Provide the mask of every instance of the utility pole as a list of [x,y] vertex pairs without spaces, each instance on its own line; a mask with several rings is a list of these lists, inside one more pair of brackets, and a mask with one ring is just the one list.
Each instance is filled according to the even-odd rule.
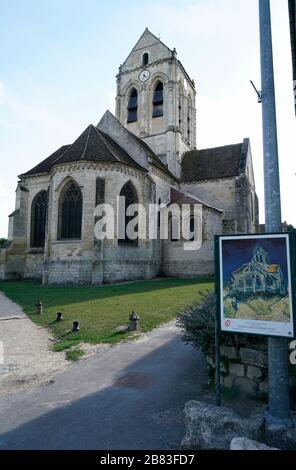
[[[264,170],[265,212],[265,232],[282,232],[281,213],[281,205],[279,171],[276,116],[272,42],[270,10],[270,0],[259,0],[260,40],[261,66],[261,85],[263,136]],[[270,338],[268,340],[268,370],[269,392],[269,404],[266,419],[267,426],[273,426],[286,428],[292,425],[292,421],[290,408],[289,389],[288,364],[288,341],[283,338]]]

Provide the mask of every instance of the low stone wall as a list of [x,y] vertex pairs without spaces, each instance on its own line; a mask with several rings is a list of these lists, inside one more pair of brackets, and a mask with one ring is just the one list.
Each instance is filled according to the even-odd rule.
[[[237,390],[250,398],[265,399],[268,393],[268,377],[267,338],[259,338],[252,343],[245,336],[237,335],[236,346],[221,346],[221,384],[224,388]],[[291,395],[294,409],[296,404],[296,369],[295,365],[290,378]],[[213,356],[206,356],[209,373],[209,377],[213,377],[214,373],[215,365]]]

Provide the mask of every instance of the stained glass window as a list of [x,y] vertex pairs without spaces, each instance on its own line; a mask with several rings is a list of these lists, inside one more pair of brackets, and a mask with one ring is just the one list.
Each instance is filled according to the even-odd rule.
[[31,208],[31,247],[44,247],[45,241],[46,216],[47,214],[47,191],[42,191],[37,194],[33,200]]
[[82,201],[83,201],[81,189],[79,187],[75,182],[71,182],[65,189],[61,196],[60,203],[60,229],[59,231],[61,239],[81,239],[82,214]]

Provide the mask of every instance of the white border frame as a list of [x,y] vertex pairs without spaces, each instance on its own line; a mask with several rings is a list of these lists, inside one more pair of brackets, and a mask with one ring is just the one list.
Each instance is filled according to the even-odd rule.
[[[251,334],[270,336],[283,337],[293,339],[295,334],[294,327],[293,298],[292,293],[291,262],[289,234],[281,234],[244,235],[226,236],[219,237],[219,269],[220,291],[220,329],[225,332]],[[290,321],[286,323],[282,322],[263,321],[257,320],[231,319],[224,317],[224,303],[223,294],[224,290],[223,275],[223,267],[222,246],[224,240],[240,240],[269,239],[281,238],[286,240],[287,263],[288,281],[288,291],[290,310]],[[230,321],[229,326],[226,326],[226,322]]]

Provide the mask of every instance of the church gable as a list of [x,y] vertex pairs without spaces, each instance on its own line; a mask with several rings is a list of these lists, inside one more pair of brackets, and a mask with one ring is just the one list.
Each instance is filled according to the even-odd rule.
[[148,145],[122,125],[118,119],[117,119],[108,109],[96,127],[108,135],[128,153],[139,165],[148,170],[151,163],[159,169],[173,178],[175,177],[170,173],[166,167]]
[[140,66],[145,65],[145,59],[143,56],[148,53],[148,63],[163,59],[170,58],[172,54],[172,50],[167,47],[162,41],[153,34],[146,28],[144,32],[121,67],[121,71],[129,70],[129,69]]
[[138,164],[147,169],[149,166],[148,155],[135,140],[132,135],[115,117],[108,109],[103,116],[97,126],[98,129],[104,132],[109,135],[112,139],[123,147],[135,160]]

